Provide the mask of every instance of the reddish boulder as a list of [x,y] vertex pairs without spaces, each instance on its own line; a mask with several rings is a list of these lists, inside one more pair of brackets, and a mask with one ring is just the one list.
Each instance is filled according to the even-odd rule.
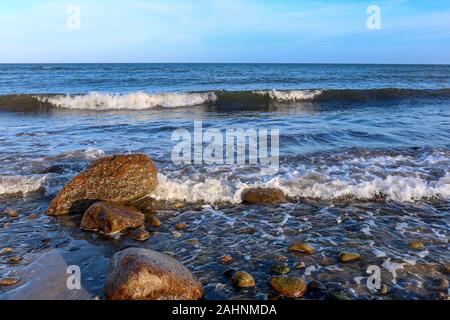
[[83,229],[93,231],[101,231],[108,235],[122,231],[129,228],[137,228],[143,225],[145,221],[145,215],[135,209],[120,205],[103,202],[97,202],[89,207],[83,216],[80,227]]
[[99,201],[104,201],[124,204],[140,198],[146,195],[155,189],[157,184],[157,170],[152,160],[147,155],[134,154],[132,155],[120,155],[102,158],[96,161],[88,168],[72,179],[58,194],[51,203],[46,213],[47,215],[54,216],[68,215],[74,213],[82,213],[92,204]]
[[261,204],[282,203],[288,201],[285,195],[281,190],[273,188],[250,188],[252,189],[247,189],[243,191],[242,196],[243,202],[251,204]]
[[202,298],[204,290],[202,285],[189,270],[176,260],[170,256],[150,250],[139,248],[128,248],[115,254],[112,260],[112,271],[106,281],[105,290],[106,298],[112,300],[194,300]]

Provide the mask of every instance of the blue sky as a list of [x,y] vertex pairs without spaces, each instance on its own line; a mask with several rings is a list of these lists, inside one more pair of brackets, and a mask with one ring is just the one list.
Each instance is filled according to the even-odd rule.
[[[15,0],[0,2],[0,62],[172,62],[273,62],[342,63],[450,63],[450,1],[446,0],[336,1],[316,0],[304,1],[284,0],[161,0],[149,1],[135,0],[127,1],[105,0]],[[366,11],[369,5],[378,5],[381,10],[381,30],[369,30],[365,23],[369,16]],[[80,7],[80,29],[70,30],[66,23],[69,16],[67,9],[71,4]]]

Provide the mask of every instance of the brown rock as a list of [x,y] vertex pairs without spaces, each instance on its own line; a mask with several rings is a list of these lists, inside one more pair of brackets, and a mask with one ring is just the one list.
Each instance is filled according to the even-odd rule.
[[411,241],[409,244],[410,248],[416,250],[423,250],[425,248],[424,244],[419,241]]
[[314,252],[315,250],[310,244],[306,243],[297,243],[293,244],[287,249],[292,252],[297,252],[310,254]]
[[99,201],[104,201],[116,203],[127,203],[142,197],[155,189],[157,182],[157,170],[153,162],[148,156],[136,154],[134,155],[119,155],[100,159],[94,162],[89,168],[82,172],[70,181],[58,194],[51,203],[46,213],[47,215],[58,216],[74,213],[82,213],[92,204]]
[[27,220],[31,220],[39,218],[39,214],[35,213],[31,214],[27,216]]
[[274,290],[279,294],[285,297],[290,298],[297,298],[302,296],[306,293],[307,289],[307,285],[303,279],[298,277],[293,277],[275,276],[270,278],[269,283],[270,287]]
[[436,278],[438,279],[433,279],[430,286],[431,289],[437,291],[443,291],[448,289],[449,285],[449,283],[447,279],[443,278]]
[[138,248],[129,248],[115,254],[112,260],[112,271],[107,279],[105,289],[106,298],[114,300],[194,300],[203,297],[204,290],[202,285],[191,272],[175,259],[167,255],[150,250]]
[[15,256],[13,256],[8,259],[8,263],[12,264],[16,264],[20,262],[20,260],[21,262],[23,258],[19,255]]
[[177,224],[176,224],[175,228],[178,230],[184,230],[189,226],[185,223],[179,223]]
[[161,225],[161,221],[157,218],[155,217],[151,217],[150,220],[150,222],[149,222],[152,227],[159,227]]
[[11,223],[9,222],[7,222],[3,224],[3,228],[5,228],[6,229],[11,227]]
[[113,204],[105,202],[97,202],[89,207],[83,216],[80,227],[83,229],[93,231],[101,231],[108,235],[122,231],[129,228],[137,228],[144,224],[145,216],[140,212],[132,208],[121,205]]
[[2,254],[6,254],[11,253],[13,252],[13,248],[9,247],[7,247],[2,250]]
[[353,262],[358,260],[362,257],[360,255],[356,253],[346,252],[342,252],[339,256],[339,261],[345,263],[349,262]]
[[225,255],[219,258],[219,262],[222,264],[227,265],[231,264],[233,261],[233,259],[231,255]]
[[133,231],[132,231],[130,235],[130,236],[133,240],[140,241],[144,241],[146,240],[150,237],[150,233],[147,231],[143,229],[137,229]]
[[19,217],[19,213],[15,210],[9,207],[5,209],[5,211],[10,218],[15,218]]
[[442,267],[442,272],[446,274],[450,274],[450,262],[447,262],[443,264]]
[[232,275],[231,282],[233,286],[240,288],[250,287],[254,287],[255,285],[255,281],[252,275],[244,271],[237,271]]
[[12,286],[17,284],[20,280],[18,277],[5,277],[0,279],[0,286]]
[[263,204],[278,203],[287,202],[286,196],[281,190],[273,188],[250,188],[252,189],[247,189],[243,191],[242,196],[243,202],[251,204]]

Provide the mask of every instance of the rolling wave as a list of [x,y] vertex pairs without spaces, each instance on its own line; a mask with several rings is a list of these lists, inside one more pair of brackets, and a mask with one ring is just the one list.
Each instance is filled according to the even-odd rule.
[[157,108],[172,108],[189,107],[205,105],[217,107],[221,109],[239,109],[239,107],[251,106],[256,108],[261,107],[285,105],[296,105],[304,103],[360,102],[385,101],[404,99],[418,99],[422,98],[429,99],[450,99],[450,88],[438,89],[415,89],[383,88],[381,89],[320,89],[286,90],[233,91],[187,92],[163,93],[152,93],[138,92],[126,94],[92,92],[87,94],[67,95],[54,94],[32,95],[10,95],[0,96],[0,108],[4,110],[17,111],[48,110],[54,108],[80,110],[95,110],[99,111],[112,110],[145,110]]

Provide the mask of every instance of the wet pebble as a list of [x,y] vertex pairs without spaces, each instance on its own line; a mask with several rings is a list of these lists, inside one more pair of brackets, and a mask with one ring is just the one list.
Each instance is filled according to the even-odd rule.
[[380,293],[383,294],[388,294],[390,293],[390,289],[389,286],[386,285],[382,285],[380,289]]
[[450,274],[450,262],[447,262],[443,264],[442,267],[442,272],[446,274]]
[[0,286],[12,286],[17,284],[20,280],[20,278],[16,277],[5,277],[0,279]]
[[143,241],[147,240],[150,236],[150,234],[147,230],[141,229],[137,229],[133,231],[132,232],[130,235],[131,239],[138,241]]
[[409,247],[414,250],[423,250],[425,247],[423,243],[419,241],[413,241],[409,242]]
[[16,264],[20,262],[20,260],[21,262],[23,258],[19,255],[11,257],[8,259],[8,263],[12,264]]
[[356,253],[348,252],[342,252],[339,256],[339,261],[344,263],[353,262],[358,260],[361,258],[360,254]]
[[224,255],[219,258],[219,263],[226,265],[228,265],[232,263],[233,261],[233,259],[231,255]]
[[13,252],[13,248],[9,247],[7,247],[2,250],[2,254],[8,254]]
[[161,221],[157,218],[155,217],[151,217],[149,222],[152,227],[159,227],[161,225]]
[[272,273],[280,275],[288,274],[291,270],[288,264],[284,263],[276,263],[278,264],[274,264],[271,269]]
[[196,239],[190,239],[186,240],[187,243],[193,246],[197,246],[199,243],[200,242]]
[[275,260],[279,262],[285,262],[289,259],[285,256],[283,255],[280,255],[276,256]]
[[293,268],[298,270],[301,269],[302,269],[306,267],[305,263],[303,261],[301,262],[296,263],[295,267]]
[[183,230],[187,229],[188,225],[185,223],[180,223],[176,224],[175,228],[178,230]]
[[181,238],[182,237],[182,233],[178,231],[173,231],[172,234],[175,238]]
[[297,243],[293,244],[287,249],[292,252],[297,252],[309,254],[313,253],[315,250],[310,244],[306,243]]
[[5,209],[5,211],[7,215],[11,218],[15,218],[19,217],[19,215],[18,211],[15,210],[9,207]]
[[280,295],[289,298],[297,298],[303,296],[307,290],[307,286],[305,282],[302,278],[296,277],[275,276],[270,278],[269,283],[270,287],[276,292]]
[[255,285],[255,281],[252,275],[244,271],[238,271],[233,274],[231,280],[232,285],[236,287],[242,288],[249,287],[254,287]]
[[11,223],[9,222],[7,222],[3,224],[3,228],[7,229],[11,227]]

